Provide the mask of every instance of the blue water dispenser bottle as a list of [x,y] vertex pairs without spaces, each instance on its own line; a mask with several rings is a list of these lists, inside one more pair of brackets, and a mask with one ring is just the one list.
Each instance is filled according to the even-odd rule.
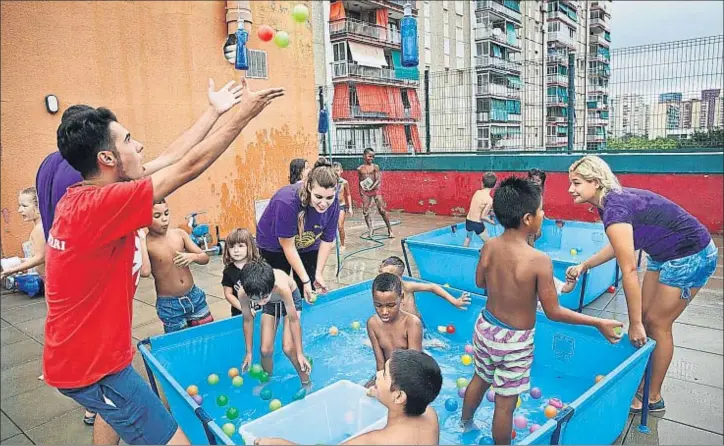
[[419,55],[418,44],[417,23],[415,17],[412,16],[412,8],[409,0],[404,7],[404,16],[401,21],[401,36],[402,40],[401,44],[402,54],[402,65],[405,67],[415,67],[419,65]]

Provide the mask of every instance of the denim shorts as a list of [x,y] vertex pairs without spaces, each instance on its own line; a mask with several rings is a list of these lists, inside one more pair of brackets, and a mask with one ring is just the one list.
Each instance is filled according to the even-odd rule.
[[205,292],[195,285],[185,296],[177,297],[170,297],[158,296],[156,303],[157,313],[163,324],[165,333],[175,332],[183,329],[189,326],[194,326],[203,324],[213,322],[213,318],[208,307]]
[[669,286],[682,289],[681,298],[686,299],[690,298],[691,294],[691,288],[699,288],[703,287],[714,272],[716,268],[718,256],[718,250],[713,240],[705,248],[698,253],[681,258],[662,262],[656,261],[649,256],[648,259],[647,271],[652,271],[659,272],[659,282]]
[[69,397],[88,410],[99,414],[127,444],[151,444],[160,445],[167,444],[178,428],[178,424],[164,406],[159,398],[152,390],[149,384],[130,365],[119,372],[106,376],[99,381],[86,387],[71,389],[57,389],[64,395]]

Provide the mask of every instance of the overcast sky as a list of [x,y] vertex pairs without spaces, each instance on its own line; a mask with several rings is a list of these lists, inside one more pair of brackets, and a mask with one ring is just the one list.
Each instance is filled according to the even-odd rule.
[[613,0],[612,5],[611,30],[612,40],[612,48],[617,48],[716,35],[724,34],[724,4],[721,0],[703,1],[653,1]]

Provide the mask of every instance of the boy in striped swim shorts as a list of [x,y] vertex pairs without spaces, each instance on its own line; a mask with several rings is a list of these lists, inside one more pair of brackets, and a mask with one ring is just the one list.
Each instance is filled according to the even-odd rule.
[[487,290],[488,294],[486,305],[477,319],[472,340],[475,360],[475,373],[465,392],[461,422],[462,427],[465,431],[478,429],[472,419],[485,393],[491,386],[495,393],[495,404],[492,433],[495,444],[511,444],[513,412],[520,394],[530,389],[530,377],[533,358],[537,301],[539,297],[546,315],[551,320],[572,324],[595,326],[611,343],[619,342],[621,335],[616,329],[623,326],[622,322],[592,317],[560,307],[553,275],[552,261],[546,254],[531,247],[527,242],[528,236],[539,232],[543,217],[540,188],[528,180],[511,177],[502,182],[493,199],[493,208],[496,216],[505,230],[501,236],[492,238],[483,245],[476,271],[476,285]]

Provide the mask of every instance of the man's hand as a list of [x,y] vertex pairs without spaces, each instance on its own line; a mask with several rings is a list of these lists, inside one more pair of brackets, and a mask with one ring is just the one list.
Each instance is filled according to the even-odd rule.
[[187,267],[192,263],[197,260],[197,254],[194,253],[182,252],[177,251],[175,256],[173,260],[176,267],[181,268]]
[[470,293],[466,292],[465,292],[463,293],[462,293],[460,298],[456,299],[455,300],[454,305],[459,309],[463,310],[467,310],[467,306],[471,303]]
[[247,353],[242,363],[241,368],[241,373],[246,373],[249,369],[252,363],[252,355],[249,353]]
[[312,372],[311,371],[311,365],[303,353],[299,353],[297,357],[300,367],[301,372],[308,373]]
[[284,95],[285,94],[285,90],[281,88],[273,88],[262,90],[255,92],[249,89],[246,79],[241,79],[241,102],[240,109],[238,113],[246,116],[250,119],[255,117],[275,99]]
[[219,90],[215,92],[215,84],[213,79],[209,77],[208,99],[210,104],[218,115],[222,115],[223,114],[241,101],[243,85],[235,85],[234,81],[229,82]]

